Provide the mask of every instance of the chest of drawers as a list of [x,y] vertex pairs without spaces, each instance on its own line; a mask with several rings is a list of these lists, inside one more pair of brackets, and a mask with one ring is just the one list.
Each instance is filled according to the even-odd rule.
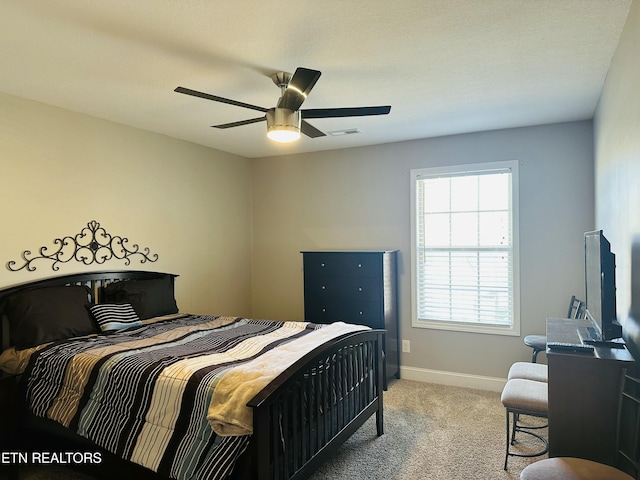
[[385,380],[393,376],[400,379],[400,361],[397,295],[397,251],[304,251],[303,255],[304,277],[304,304],[305,320],[317,323],[332,323],[338,321],[366,325],[372,328],[386,330],[384,350],[386,367]]

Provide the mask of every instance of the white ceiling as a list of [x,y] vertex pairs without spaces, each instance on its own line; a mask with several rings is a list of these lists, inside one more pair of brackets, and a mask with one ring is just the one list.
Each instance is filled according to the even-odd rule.
[[[632,0],[298,0],[294,2],[254,0],[0,0],[0,91],[249,157],[316,151],[503,128],[587,119],[591,119]],[[338,137],[304,138],[294,144],[278,145],[266,139],[266,124],[262,122],[221,131],[209,126],[260,116],[251,110],[174,93],[177,85],[268,108],[275,105],[281,91],[271,82],[270,73],[282,70],[292,72],[300,65],[323,73],[302,108],[392,105],[388,116],[310,120],[311,124],[324,131],[357,128],[363,133]]]

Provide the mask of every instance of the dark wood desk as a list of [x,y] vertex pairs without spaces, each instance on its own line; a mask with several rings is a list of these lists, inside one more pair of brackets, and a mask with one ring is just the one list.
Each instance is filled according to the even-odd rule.
[[[568,456],[584,458],[615,466],[616,454],[615,450],[618,400],[622,368],[635,369],[634,359],[626,348],[621,349],[597,346],[592,354],[565,353],[547,348],[548,372],[549,457]],[[546,328],[547,340],[571,343],[580,343],[577,328],[589,325],[583,320],[548,318]]]

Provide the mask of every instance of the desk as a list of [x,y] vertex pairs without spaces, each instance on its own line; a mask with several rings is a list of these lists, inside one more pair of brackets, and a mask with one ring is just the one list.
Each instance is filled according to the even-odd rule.
[[[547,350],[548,374],[549,457],[568,456],[584,458],[615,466],[616,454],[615,450],[617,417],[621,372],[623,368],[632,369],[635,365],[633,358],[627,349],[611,348],[598,346],[592,354],[581,354]],[[571,343],[580,343],[577,328],[589,325],[586,320],[548,318],[546,328],[547,340]]]

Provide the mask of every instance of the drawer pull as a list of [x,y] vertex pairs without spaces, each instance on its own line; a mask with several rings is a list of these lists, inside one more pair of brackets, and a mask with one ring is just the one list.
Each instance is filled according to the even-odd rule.
[[358,313],[361,315],[363,315],[363,312],[361,311]]
[[322,308],[322,311],[323,313],[326,312],[326,308]]
[[321,267],[324,267],[325,265],[325,263],[321,263]]
[[362,287],[358,287],[358,291],[361,292],[362,292],[363,288],[362,290]]
[[323,285],[322,287],[321,285],[321,289],[324,290],[327,288]]
[[360,262],[358,265],[358,268],[361,268],[362,266],[362,265]]

